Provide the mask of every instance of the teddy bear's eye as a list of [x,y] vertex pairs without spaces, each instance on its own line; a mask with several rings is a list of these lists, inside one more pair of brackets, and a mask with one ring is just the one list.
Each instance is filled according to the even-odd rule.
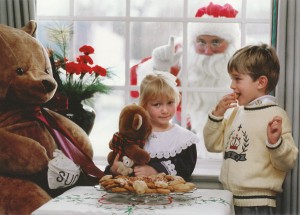
[[24,74],[24,70],[23,69],[19,67],[18,69],[17,67],[16,73],[19,75],[23,75]]

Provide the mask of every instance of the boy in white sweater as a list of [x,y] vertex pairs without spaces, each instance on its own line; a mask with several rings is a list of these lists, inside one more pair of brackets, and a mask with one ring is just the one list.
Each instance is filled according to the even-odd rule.
[[[209,114],[208,120],[203,130],[206,149],[211,152],[223,152],[223,160],[220,177],[220,180],[226,190],[230,190],[234,196],[235,211],[237,215],[242,214],[274,214],[276,205],[276,194],[282,191],[282,185],[288,171],[293,168],[298,154],[298,150],[294,143],[291,125],[287,114],[283,109],[279,107],[274,96],[268,94],[275,89],[279,78],[279,73],[280,67],[278,58],[274,49],[266,44],[246,46],[235,52],[228,64],[228,71],[232,80],[231,85],[232,93],[224,96],[213,110]],[[234,109],[228,118],[224,117],[225,112],[232,107]]]

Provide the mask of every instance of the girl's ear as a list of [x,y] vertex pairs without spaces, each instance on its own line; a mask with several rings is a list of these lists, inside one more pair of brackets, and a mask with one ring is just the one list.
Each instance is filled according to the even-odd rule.
[[265,76],[260,76],[258,80],[258,89],[266,89],[268,84],[268,78]]

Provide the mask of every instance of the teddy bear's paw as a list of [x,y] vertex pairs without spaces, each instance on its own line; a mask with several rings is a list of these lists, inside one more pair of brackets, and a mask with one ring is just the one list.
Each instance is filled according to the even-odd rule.
[[139,165],[143,165],[147,164],[150,160],[150,157],[148,153],[143,154],[145,155],[137,154],[131,159],[133,160],[135,164]]

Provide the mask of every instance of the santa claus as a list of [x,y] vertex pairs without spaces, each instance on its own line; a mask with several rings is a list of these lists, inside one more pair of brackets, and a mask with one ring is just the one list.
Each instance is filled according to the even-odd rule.
[[[190,23],[188,27],[187,56],[187,61],[186,70],[182,70],[182,42],[181,38],[170,37],[168,44],[155,48],[152,53],[152,57],[133,67],[131,71],[131,84],[136,85],[148,74],[154,71],[152,70],[169,71],[178,77],[178,85],[183,76],[187,76],[187,113],[191,122],[191,129],[201,136],[204,124],[207,118],[207,114],[210,108],[214,107],[217,102],[223,94],[224,89],[230,90],[230,77],[227,71],[227,64],[229,59],[235,51],[239,48],[241,43],[240,38],[240,28],[238,23],[227,22],[217,23],[215,19],[214,22],[207,23],[201,22]],[[208,6],[199,8],[195,16],[205,18],[213,17],[218,18],[235,18],[238,12],[229,4],[221,5],[210,3]],[[202,146],[198,151],[201,157],[206,157],[209,155]],[[191,91],[196,88],[207,88],[208,92]],[[181,105],[178,108],[177,120],[181,122],[180,115]],[[132,97],[138,97],[138,92],[131,92]]]

